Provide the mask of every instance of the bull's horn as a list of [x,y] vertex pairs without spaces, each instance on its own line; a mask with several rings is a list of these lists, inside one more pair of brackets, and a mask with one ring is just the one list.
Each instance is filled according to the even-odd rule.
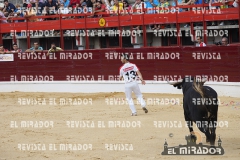
[[202,83],[204,83],[208,80],[205,78],[204,78],[202,79]]
[[174,81],[170,82],[171,81],[167,80],[167,83],[171,85],[175,85],[181,83],[182,83],[183,80]]

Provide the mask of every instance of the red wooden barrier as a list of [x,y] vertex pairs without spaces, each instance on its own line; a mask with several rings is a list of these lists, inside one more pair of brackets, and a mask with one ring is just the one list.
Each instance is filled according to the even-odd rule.
[[[155,80],[164,81],[167,77],[171,80],[177,79],[187,75],[208,75],[210,79],[209,80],[217,81],[240,82],[240,46],[233,46],[229,47],[203,47],[199,48],[193,47],[160,48],[128,49],[127,52],[132,56],[130,61],[137,64],[141,71],[145,80]],[[1,74],[0,81],[9,81],[14,79],[15,75],[19,81],[25,76],[39,78],[39,76],[47,76],[45,80],[49,79],[50,75],[54,81],[58,80],[63,81],[69,80],[70,77],[73,80],[98,80],[100,78],[104,77],[104,80],[112,80],[108,77],[117,77],[119,73],[119,68],[122,64],[120,60],[120,54],[126,52],[126,49],[102,49],[100,50],[68,51],[61,53],[55,53],[55,59],[50,59],[50,57],[46,57],[46,52],[38,53],[37,59],[33,58],[37,56],[30,53],[15,54],[14,61],[12,62],[0,62],[0,66]]]

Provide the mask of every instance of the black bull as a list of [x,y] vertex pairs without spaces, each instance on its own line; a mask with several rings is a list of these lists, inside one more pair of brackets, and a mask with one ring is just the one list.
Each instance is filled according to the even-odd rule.
[[206,136],[206,141],[211,143],[209,144],[214,145],[215,145],[216,133],[217,115],[218,109],[218,96],[215,90],[210,87],[206,86],[203,86],[204,82],[199,82],[194,78],[186,77],[180,82],[178,82],[172,83],[173,86],[179,88],[177,89],[182,89],[183,93],[183,105],[185,121],[187,122],[189,130],[192,134],[193,130],[193,127],[192,129],[193,122],[195,122],[200,131],[204,133]]

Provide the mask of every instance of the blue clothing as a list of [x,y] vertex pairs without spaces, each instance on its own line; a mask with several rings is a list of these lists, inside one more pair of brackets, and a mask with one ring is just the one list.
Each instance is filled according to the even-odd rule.
[[65,8],[69,6],[70,0],[65,1],[67,2],[63,2],[64,4],[64,6]]
[[[43,48],[42,47],[38,47],[37,51],[38,50],[43,50]],[[33,47],[31,47],[30,50],[32,50],[32,51],[36,49]]]
[[194,3],[197,4],[202,4],[202,0],[198,0]]
[[[23,12],[22,14],[21,9],[17,9],[17,7],[14,11],[14,13],[19,13],[17,12],[21,13],[19,15],[19,17],[24,17]],[[14,22],[24,22],[24,20],[17,20]]]
[[9,10],[13,10],[11,9],[15,10],[16,8],[12,3],[8,3],[8,5],[6,9],[7,12],[12,12]]
[[[172,5],[170,6],[176,7],[176,2],[174,1],[172,1]],[[184,10],[181,8],[180,7],[178,12],[182,12]],[[178,4],[181,4],[182,2],[182,0],[178,0]]]
[[[146,3],[145,1],[146,9],[150,9],[146,12],[149,14],[153,14],[157,12],[148,8],[154,8],[150,2],[148,0]],[[153,0],[153,2],[157,7],[159,5],[159,1],[157,0]]]

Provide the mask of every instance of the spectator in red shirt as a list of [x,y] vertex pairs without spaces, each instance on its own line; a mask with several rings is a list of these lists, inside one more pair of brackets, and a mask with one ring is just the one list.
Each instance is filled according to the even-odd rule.
[[106,15],[98,15],[100,14],[96,15],[95,13],[101,12],[105,12],[106,10],[106,6],[103,4],[102,4],[101,0],[97,0],[99,1],[96,1],[96,5],[94,5],[93,14],[93,16],[100,17],[106,17]]
[[3,54],[12,53],[10,52],[6,49],[4,49],[4,47],[1,43],[0,46],[0,54]]
[[13,44],[13,50],[10,52],[15,53],[22,53],[22,51],[18,46],[17,44]]
[[76,8],[78,8],[80,5],[80,0],[70,0],[69,7]]
[[202,41],[202,37],[200,36],[198,36],[196,37],[197,45],[195,46],[200,47],[205,47],[207,45],[203,42]]

